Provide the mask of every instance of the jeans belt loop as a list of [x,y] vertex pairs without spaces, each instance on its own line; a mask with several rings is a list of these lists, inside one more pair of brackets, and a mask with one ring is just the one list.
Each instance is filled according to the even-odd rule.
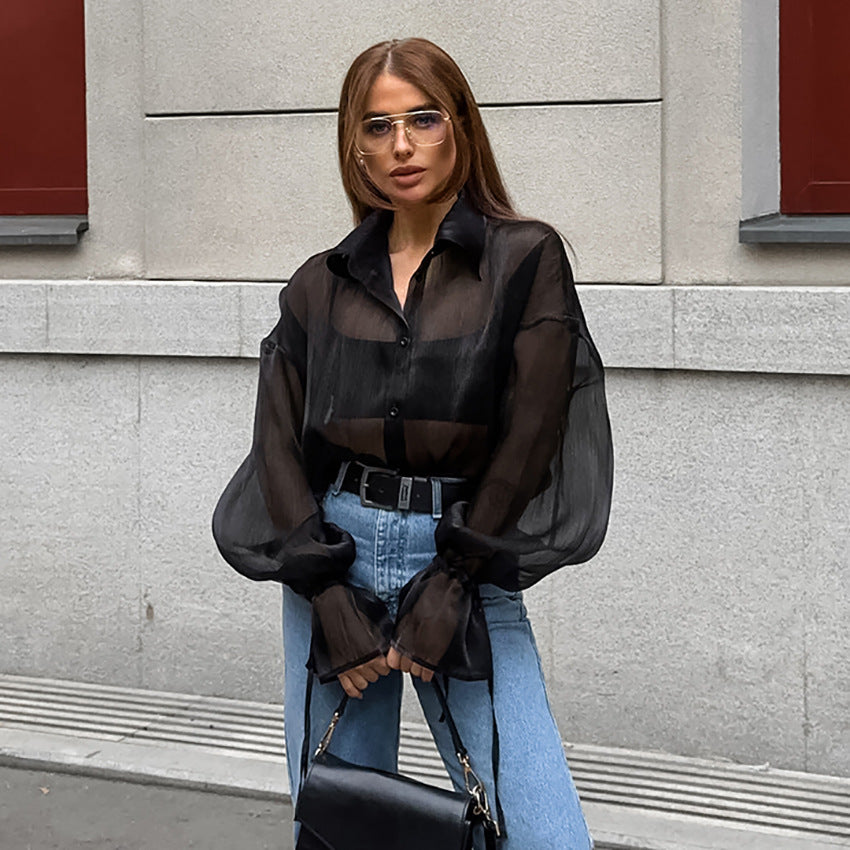
[[439,479],[431,477],[432,503],[432,518],[439,520],[442,516],[442,483]]
[[351,461],[342,462],[337,476],[332,487],[332,495],[337,496],[340,492],[348,469]]

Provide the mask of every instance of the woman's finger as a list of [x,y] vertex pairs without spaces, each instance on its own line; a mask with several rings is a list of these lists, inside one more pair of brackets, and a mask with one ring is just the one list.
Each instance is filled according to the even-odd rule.
[[415,662],[412,662],[410,668],[410,672],[413,676],[420,677],[425,682],[430,682],[433,677],[433,671]]
[[412,669],[415,665],[417,668],[421,667],[406,656],[400,654],[395,648],[391,647],[388,652],[386,658],[387,663],[390,668],[400,670],[405,673],[414,671]]
[[348,671],[349,678],[356,688],[363,692],[368,686],[369,682],[359,671],[357,667]]
[[391,669],[385,656],[379,656],[369,662],[369,666],[379,674],[379,675],[384,676],[389,674]]
[[377,670],[374,669],[368,662],[362,665],[353,669],[371,683],[376,682],[380,676]]
[[433,671],[417,663],[413,663],[410,671],[412,675],[419,677],[425,682],[430,682],[433,677]]
[[362,695],[361,691],[357,689],[351,680],[351,678],[348,673],[342,673],[337,677],[344,690],[347,695],[352,698],[361,699]]

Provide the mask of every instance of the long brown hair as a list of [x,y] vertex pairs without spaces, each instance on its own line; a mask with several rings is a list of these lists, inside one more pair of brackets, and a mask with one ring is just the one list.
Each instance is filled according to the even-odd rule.
[[502,219],[519,219],[503,184],[481,116],[466,78],[452,58],[435,44],[421,37],[381,42],[367,49],[356,58],[349,69],[342,86],[338,117],[338,152],[343,185],[358,225],[374,208],[392,209],[390,201],[370,180],[358,163],[355,145],[355,134],[365,112],[365,107],[372,85],[381,73],[389,73],[419,88],[450,116],[456,145],[456,159],[453,171],[443,186],[427,199],[431,203],[447,200],[462,189],[469,204],[487,216]]

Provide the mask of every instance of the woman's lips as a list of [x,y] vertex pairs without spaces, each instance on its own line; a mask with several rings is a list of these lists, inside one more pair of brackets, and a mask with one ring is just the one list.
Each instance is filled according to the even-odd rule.
[[397,185],[403,186],[411,186],[418,182],[421,177],[424,173],[425,169],[417,167],[412,167],[408,166],[395,169],[389,175],[391,179],[395,181]]

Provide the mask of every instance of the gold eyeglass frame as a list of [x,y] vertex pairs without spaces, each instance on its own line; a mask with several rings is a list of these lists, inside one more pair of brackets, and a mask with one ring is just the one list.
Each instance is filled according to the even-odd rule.
[[[435,113],[441,115],[446,125],[452,122],[451,116],[439,109],[426,109],[408,112],[391,114],[364,119],[360,122],[361,126],[373,121],[385,121],[389,119],[396,119],[389,122],[393,128],[397,123],[403,123],[407,139],[410,144],[422,147],[432,147],[442,144],[446,138],[446,134],[439,142],[427,143],[416,142],[411,137],[411,132],[407,120],[412,116]],[[370,156],[377,155],[386,151],[368,152],[361,150],[355,140],[354,147],[359,156]],[[387,148],[391,148],[395,133],[391,133],[387,135]]]

